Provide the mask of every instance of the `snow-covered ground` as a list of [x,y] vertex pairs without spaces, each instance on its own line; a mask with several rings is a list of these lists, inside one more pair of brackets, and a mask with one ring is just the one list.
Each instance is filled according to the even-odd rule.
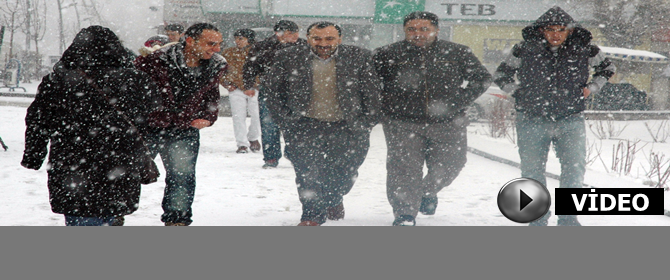
[[[202,141],[197,168],[197,185],[192,226],[292,226],[299,222],[301,207],[294,182],[295,174],[289,162],[282,158],[277,169],[266,170],[261,168],[263,156],[259,153],[236,154],[231,118],[222,117],[214,126],[201,131]],[[62,215],[51,213],[46,185],[47,175],[44,167],[38,171],[24,169],[20,164],[24,143],[24,120],[26,107],[2,106],[3,101],[27,100],[15,97],[0,97],[0,136],[9,147],[7,152],[0,151],[0,226],[59,226],[64,224]],[[516,168],[469,153],[467,165],[453,184],[439,193],[439,205],[435,216],[417,216],[417,226],[522,226],[503,217],[496,204],[497,193],[506,182],[519,177],[520,171]],[[387,201],[385,187],[386,174],[385,165],[386,147],[381,126],[376,126],[372,132],[370,153],[359,171],[360,175],[352,191],[345,197],[346,219],[338,221],[328,221],[324,226],[389,226],[393,219],[391,207]],[[157,183],[143,186],[139,210],[126,217],[126,226],[160,226],[161,202],[165,182],[162,177]],[[588,167],[585,183],[598,187],[645,187],[639,165],[645,162],[643,152],[638,152],[631,176],[623,176],[606,172],[599,159]],[[469,143],[471,147],[518,162],[515,145],[504,139],[494,139],[485,135],[486,123],[473,123],[469,129]],[[611,226],[659,226],[670,225],[670,216],[579,216],[584,225]],[[632,122],[619,138],[650,140],[643,122]],[[607,163],[611,162],[611,147],[619,140],[603,140],[601,158]],[[647,144],[644,149],[663,151],[670,157],[670,144]],[[551,157],[548,171],[558,174],[557,160]],[[548,187],[552,196],[558,184],[556,180],[548,179]],[[590,141],[597,141],[590,132]],[[549,222],[555,224],[556,218],[552,217]],[[669,201],[666,191],[666,210]],[[162,171],[162,164],[158,158],[158,164]]]

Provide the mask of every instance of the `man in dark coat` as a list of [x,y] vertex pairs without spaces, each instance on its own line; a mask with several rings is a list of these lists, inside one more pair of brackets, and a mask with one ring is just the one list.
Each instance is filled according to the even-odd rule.
[[191,225],[192,207],[196,184],[195,170],[200,141],[200,129],[211,126],[217,119],[219,98],[219,81],[226,69],[225,59],[219,55],[222,36],[215,26],[205,23],[197,23],[188,28],[180,43],[157,51],[145,57],[139,57],[134,61],[137,68],[149,74],[159,87],[163,98],[163,110],[150,116],[149,122],[157,128],[150,131],[148,139],[152,152],[160,154],[166,170],[166,187],[162,205],[164,213],[160,219],[167,225]]
[[54,68],[54,72],[44,77],[39,86],[37,96],[28,109],[26,120],[25,148],[21,166],[32,169],[39,170],[48,152],[49,156],[48,183],[52,212],[65,214],[67,225],[110,225],[114,218],[132,213],[138,209],[140,195],[139,160],[147,149],[139,135],[146,132],[148,116],[160,108],[160,97],[158,90],[148,75],[134,69],[126,57],[126,51],[116,35],[110,29],[99,26],[91,26],[80,31]]
[[[517,114],[516,125],[522,177],[533,179],[546,186],[545,174],[547,157],[552,142],[561,164],[560,188],[582,188],[586,162],[585,125],[582,112],[585,108],[585,98],[599,91],[616,70],[614,66],[595,45],[590,44],[592,37],[591,33],[577,24],[572,17],[559,7],[553,7],[531,24],[522,30],[524,41],[514,46],[509,56],[500,65],[494,74],[495,83],[506,92],[513,93]],[[559,215],[557,225],[580,225],[575,215]],[[550,212],[529,224],[533,225],[546,225]],[[594,68],[593,80],[588,82],[590,68]]]
[[303,206],[300,226],[316,226],[325,223],[327,219],[336,220],[344,218],[343,196],[351,190],[368,150],[370,130],[378,122],[380,82],[374,70],[370,52],[355,46],[341,45],[341,27],[329,22],[316,22],[307,29],[308,46],[297,46],[277,52],[276,61],[264,81],[268,105],[273,118],[281,128],[286,141],[286,152],[294,167],[300,200]]
[[[437,193],[455,179],[465,165],[467,148],[466,127],[468,123],[465,111],[491,84],[491,75],[467,46],[437,39],[439,18],[434,14],[427,12],[412,12],[405,17],[403,26],[406,39],[377,49],[374,56],[376,69],[383,81],[382,104],[382,111],[385,117],[383,124],[388,149],[387,160],[387,196],[393,208],[395,219],[392,225],[415,225],[415,218],[419,211],[426,215],[434,215],[437,204]],[[423,170],[424,162],[429,170],[424,178]]]
[[281,134],[279,129],[271,117],[267,107],[266,96],[263,88],[256,89],[257,82],[257,78],[262,79],[269,70],[274,60],[276,51],[289,47],[299,45],[306,45],[306,41],[299,37],[299,28],[297,24],[291,21],[285,20],[280,20],[274,27],[275,35],[253,45],[248,54],[247,59],[243,67],[244,93],[249,96],[255,95],[257,90],[259,93],[259,114],[261,122],[261,138],[264,160],[263,168],[273,168],[278,166],[278,160],[282,157],[280,141]]

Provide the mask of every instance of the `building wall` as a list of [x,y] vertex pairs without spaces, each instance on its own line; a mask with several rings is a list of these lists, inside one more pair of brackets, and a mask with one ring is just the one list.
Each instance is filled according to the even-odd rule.
[[[340,1],[324,0],[205,0],[201,1],[183,0],[165,0],[167,8],[168,2],[191,3],[200,2],[200,8],[208,20],[220,26],[230,46],[233,42],[231,34],[238,28],[264,27],[270,28],[280,19],[294,20],[301,28],[302,38],[308,25],[314,22],[325,20],[340,24],[343,28],[343,43],[373,49],[404,39],[404,35],[401,24],[379,24],[374,17],[379,15],[375,3],[386,0],[344,0]],[[559,5],[592,32],[594,36],[592,43],[604,46],[609,45],[596,26],[588,26],[591,16],[588,10],[574,1],[514,0],[425,0],[425,10],[435,13],[440,17],[440,33],[437,37],[470,46],[474,53],[492,73],[514,44],[522,40],[521,30],[536,19],[553,5]],[[647,65],[633,67],[624,63],[614,61],[621,68],[635,68],[634,72],[623,79],[639,88],[655,95],[657,100],[666,100],[668,95],[667,79],[656,74],[658,69]],[[659,48],[668,48],[667,44],[649,42],[640,48],[659,52]],[[195,9],[191,4],[184,18],[195,18],[192,14]],[[175,15],[173,8],[171,15]]]

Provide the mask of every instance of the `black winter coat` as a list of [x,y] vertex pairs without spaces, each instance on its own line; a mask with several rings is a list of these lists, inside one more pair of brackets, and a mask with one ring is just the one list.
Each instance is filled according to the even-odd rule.
[[[534,23],[524,28],[522,32],[524,41],[514,46],[510,55],[497,69],[495,75],[495,83],[503,88],[518,81],[518,87],[513,94],[516,104],[516,110],[530,115],[558,119],[581,112],[585,109],[585,100],[583,96],[583,88],[587,87],[590,67],[594,67],[595,71],[593,77],[601,77],[605,81],[613,75],[615,68],[608,59],[603,56],[597,46],[590,44],[592,37],[592,33],[581,27],[564,11],[558,7],[554,7],[544,14]],[[553,51],[548,45],[540,28],[552,25],[559,25],[574,28],[563,45]]]
[[[50,201],[53,212],[69,215],[93,217],[118,216],[132,213],[139,208],[140,184],[138,176],[138,157],[143,151],[143,143],[139,141],[140,132],[133,129],[93,87],[87,84],[78,70],[67,70],[63,69],[44,77],[38,88],[38,94],[28,110],[26,121],[25,151],[21,165],[31,169],[39,169],[47,154],[47,146],[50,142],[49,151],[48,182]],[[98,77],[95,82],[108,93],[111,99],[134,123],[138,129],[144,128],[144,121],[148,113],[152,111],[151,94],[158,93],[148,76],[133,69],[110,68],[92,72],[88,75]]]
[[[374,60],[376,69],[383,82],[382,101],[382,112],[387,116],[393,119],[423,123],[433,123],[449,121],[465,115],[465,110],[491,85],[491,75],[467,46],[441,40],[437,40],[426,49],[417,47],[406,41],[401,41],[375,50]],[[467,86],[463,85],[467,80]]]
[[[160,96],[149,76],[131,67],[127,58],[121,58],[119,50],[116,56],[112,55],[121,46],[117,39],[117,46],[104,45],[117,37],[107,29],[100,27],[91,27],[81,31],[52,73],[44,77],[38,88],[37,96],[28,109],[26,119],[25,148],[21,165],[27,168],[38,170],[49,153],[48,180],[50,203],[53,212],[68,215],[88,217],[105,217],[127,215],[137,210],[140,196],[139,158],[146,150],[140,136],[145,129],[146,117],[160,106]],[[117,112],[114,105],[132,122],[137,130]],[[105,99],[92,83],[96,83],[109,99]],[[97,36],[103,37],[98,41],[90,38]]]

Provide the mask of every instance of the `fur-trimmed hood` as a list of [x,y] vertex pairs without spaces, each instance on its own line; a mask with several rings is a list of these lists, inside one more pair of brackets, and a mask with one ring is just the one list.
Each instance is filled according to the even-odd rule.
[[593,37],[591,32],[581,26],[566,12],[558,6],[554,6],[537,19],[534,23],[524,28],[521,32],[525,41],[542,42],[545,40],[540,28],[553,25],[561,25],[573,29],[572,34],[567,39],[565,44],[589,45]]

